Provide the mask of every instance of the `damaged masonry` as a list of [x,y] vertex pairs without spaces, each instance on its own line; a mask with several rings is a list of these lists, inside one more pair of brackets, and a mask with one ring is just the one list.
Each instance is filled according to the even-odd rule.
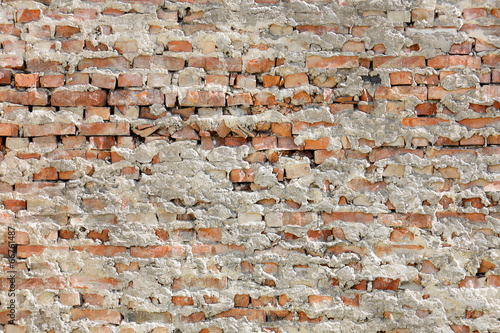
[[500,332],[500,2],[493,0],[4,0],[0,1],[0,209],[1,257],[0,331],[8,333],[283,333],[332,332],[403,333],[426,332],[451,333]]

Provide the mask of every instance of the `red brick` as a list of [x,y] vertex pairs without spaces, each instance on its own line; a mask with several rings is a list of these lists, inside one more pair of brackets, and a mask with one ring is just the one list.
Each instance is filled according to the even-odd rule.
[[413,240],[414,238],[414,234],[407,229],[395,229],[391,232],[390,239],[391,241],[396,242],[408,242]]
[[436,212],[436,216],[438,219],[445,218],[458,218],[468,220],[468,222],[473,223],[482,223],[486,222],[484,214],[476,213],[467,213],[445,212]]
[[473,20],[479,18],[486,17],[487,15],[487,9],[483,8],[465,8],[463,11],[463,15],[465,20]]
[[118,80],[118,87],[133,87],[142,86],[142,80],[143,82],[142,75],[139,73],[123,73],[119,75]]
[[256,151],[261,150],[276,149],[277,147],[277,139],[274,135],[270,137],[253,137],[252,142],[253,146]]
[[293,312],[286,310],[268,310],[268,317],[269,321],[273,322],[274,321],[286,320],[291,321],[293,320]]
[[218,85],[225,86],[229,85],[229,77],[226,75],[206,75],[205,78],[205,83],[208,85]]
[[328,158],[332,157],[340,160],[345,159],[345,151],[343,150],[337,149],[339,150],[334,150],[330,151],[326,150],[315,150],[314,153],[314,162],[317,164],[322,164],[326,158]]
[[38,87],[39,85],[39,74],[15,74],[14,82],[16,87],[16,88],[29,87]]
[[[402,100],[409,97],[414,96],[421,100],[427,100],[427,87],[413,86],[397,86],[390,88],[380,86],[376,89],[374,98],[377,99],[400,100]],[[432,87],[428,88],[431,89]]]
[[426,67],[425,57],[419,56],[399,57],[395,57],[386,56],[382,57],[373,57],[373,68],[411,68]]
[[275,105],[277,104],[276,99],[274,95],[268,92],[263,91],[253,95],[254,101],[254,105],[258,106],[259,105]]
[[173,139],[180,140],[200,140],[200,137],[196,131],[190,126],[184,126],[181,130],[177,131],[171,136]]
[[429,66],[438,69],[456,66],[463,66],[476,69],[479,69],[481,64],[481,58],[476,56],[460,55],[446,55],[442,56],[437,56],[433,58],[427,60]]
[[292,135],[292,124],[290,123],[273,123],[271,127],[272,129],[273,134],[277,135],[278,136],[282,136],[291,137]]
[[500,276],[498,275],[490,275],[486,278],[487,280],[487,286],[492,287],[500,287]]
[[382,159],[388,158],[402,154],[406,154],[409,153],[414,154],[420,157],[422,159],[424,155],[423,151],[419,150],[406,149],[398,148],[378,148],[373,150],[370,154],[370,162],[375,162]]
[[286,75],[284,78],[284,84],[285,88],[292,88],[309,84],[309,81],[307,73],[300,73],[296,74]]
[[0,33],[8,35],[12,35],[15,36],[20,37],[21,33],[20,29],[19,29],[13,24],[0,24]]
[[251,73],[260,73],[269,72],[275,65],[275,59],[261,58],[259,59],[255,59],[249,60],[246,64],[246,72]]
[[91,20],[96,19],[97,15],[97,10],[92,8],[78,8],[73,11],[74,18],[78,20]]
[[352,41],[348,41],[343,45],[342,50],[342,52],[365,52],[365,46],[364,42]]
[[232,317],[236,319],[237,320],[245,316],[248,321],[258,321],[262,322],[262,323],[266,321],[266,314],[265,310],[253,309],[231,309],[229,310],[224,312],[217,315],[216,317],[219,318]]
[[89,84],[90,80],[89,79],[89,74],[85,73],[75,73],[73,74],[67,74],[66,77],[66,84],[69,85],[85,85]]
[[479,280],[475,277],[465,277],[459,284],[459,288],[478,288],[479,286]]
[[412,83],[412,73],[410,72],[395,72],[390,74],[390,81],[391,85],[411,85]]
[[436,118],[403,118],[401,122],[403,126],[411,127],[428,126],[432,126],[437,125],[442,123],[446,123],[450,122],[447,120]]
[[172,41],[168,42],[168,50],[172,52],[192,52],[192,46],[190,42],[186,41]]
[[96,90],[92,92],[86,92],[65,90],[61,90],[53,93],[51,97],[51,105],[54,106],[104,106],[106,103],[106,92],[101,90]]
[[483,86],[484,95],[489,98],[498,98],[496,97],[500,96],[500,85],[487,85]]
[[[61,64],[61,63],[54,61],[44,61],[40,59],[30,59],[26,60],[26,67],[27,71],[32,73],[35,72],[45,72],[58,71],[58,66],[62,65]],[[4,66],[0,66],[1,67],[6,67]]]
[[381,278],[376,278],[373,282],[373,289],[397,291],[399,286],[399,279]]
[[168,245],[162,245],[158,246],[134,247],[130,247],[130,252],[131,256],[135,257],[146,258],[159,258],[164,257],[183,258],[186,254],[184,248],[180,245],[176,245],[172,246]]
[[55,167],[50,167],[42,169],[39,173],[33,174],[33,180],[58,180],[58,173]]
[[229,58],[221,59],[213,57],[206,57],[205,60],[205,64],[204,68],[208,71],[220,71],[241,72],[242,70],[242,58]]
[[365,256],[367,252],[367,249],[363,247],[359,247],[352,245],[337,245],[327,249],[326,253],[333,253],[337,255],[344,253],[355,253],[359,255],[361,257]]
[[97,149],[110,149],[115,145],[115,141],[113,136],[100,136],[98,137],[90,137],[89,139],[89,143]]
[[233,182],[252,182],[254,181],[254,177],[253,170],[252,168],[248,169],[235,169],[231,170],[230,175],[230,180]]
[[15,213],[21,210],[26,210],[26,202],[25,200],[21,200],[10,199],[2,201],[5,208],[12,211]]
[[136,40],[123,40],[121,41],[116,41],[114,45],[115,50],[117,50],[119,54],[130,53],[134,53],[138,51],[138,44]]
[[0,85],[10,85],[11,81],[12,75],[10,70],[0,70]]
[[83,40],[69,40],[65,41],[61,41],[61,49],[63,52],[74,53],[78,53],[83,52],[83,50],[85,43]]
[[110,75],[99,74],[95,73],[97,74],[92,74],[92,85],[93,85],[100,88],[109,89],[115,89],[116,82],[116,78],[115,77]]
[[492,44],[487,42],[484,40],[479,38],[475,38],[475,48],[476,52],[479,52],[492,50],[496,50],[497,48],[496,46]]
[[241,105],[253,105],[253,101],[252,96],[250,93],[242,93],[233,95],[227,97],[227,104],[228,106]]
[[82,123],[79,127],[79,134],[86,136],[121,136],[130,134],[130,123]]
[[475,88],[462,88],[455,90],[446,90],[442,87],[429,87],[428,90],[428,99],[436,99],[434,100],[442,99],[445,95],[450,94],[464,94],[468,92],[468,91],[475,90]]
[[188,288],[207,288],[224,289],[227,285],[227,277],[220,278],[210,277],[203,278],[193,277],[181,277],[173,280],[172,286],[172,290],[178,290]]
[[222,237],[222,230],[218,228],[203,228],[198,230],[198,237],[199,241],[204,242],[220,242]]
[[80,28],[76,27],[60,25],[57,25],[55,28],[55,37],[58,38],[69,38],[75,34],[79,33],[80,32]]
[[20,23],[25,23],[39,20],[41,12],[39,9],[19,9],[18,11],[17,9],[16,21]]
[[439,79],[437,75],[424,75],[416,73],[415,76],[415,82],[418,84],[434,85],[438,85],[439,81]]
[[493,118],[487,117],[489,118],[485,118],[465,119],[457,122],[469,128],[478,129],[490,125],[494,126],[496,123],[500,122],[500,117],[494,118]]
[[280,87],[283,85],[283,81],[281,77],[280,76],[264,75],[263,76],[263,87],[266,88],[275,86]]
[[99,58],[89,58],[81,60],[78,64],[78,70],[82,71],[83,70],[89,68],[93,68],[93,67],[102,69],[123,70],[128,70],[130,67],[130,63],[125,57],[121,56],[115,56],[117,57]]
[[192,297],[182,296],[172,296],[172,303],[176,306],[183,306],[194,305],[194,301]]
[[74,135],[76,130],[75,125],[71,123],[72,124],[56,123],[48,123],[50,124],[36,125],[24,125],[24,136],[27,137],[52,136],[61,135]]
[[115,311],[111,310],[102,310],[86,309],[82,309],[73,308],[71,311],[71,320],[76,321],[82,319],[84,320],[87,319],[91,321],[103,321],[108,323],[117,325],[121,323],[121,316],[120,312]]
[[437,112],[437,103],[421,103],[423,104],[418,104],[415,108],[415,113],[417,116],[420,115],[427,115],[431,116],[436,114]]
[[202,106],[210,107],[225,106],[225,92],[205,91],[188,91],[181,103],[181,106],[195,106],[204,107]]
[[104,243],[105,242],[110,240],[110,237],[108,236],[109,230],[105,229],[100,232],[101,233],[94,231],[89,231],[88,235],[87,233],[87,238],[94,240],[94,241],[99,240]]
[[238,294],[234,296],[234,306],[237,307],[248,307],[250,302],[250,298],[248,294]]
[[19,126],[15,124],[5,123],[0,123],[0,136],[5,136],[9,137],[14,136],[18,136],[18,130]]
[[321,138],[317,140],[306,140],[304,141],[305,145],[304,149],[309,150],[323,149],[327,149],[329,142],[329,137],[324,137],[326,138]]
[[337,56],[326,58],[314,55],[312,56],[306,56],[306,67],[310,69],[311,68],[327,69],[330,68],[355,68],[359,67],[359,60],[357,56]]
[[356,295],[341,295],[341,299],[345,305],[358,306],[359,306],[359,294],[354,294]]
[[108,98],[108,105],[141,105],[164,104],[164,95],[161,90],[155,89],[148,89],[146,90],[122,90],[110,91]]
[[456,55],[468,55],[472,50],[472,42],[470,41],[466,41],[460,44],[453,44],[450,49],[449,54]]
[[60,74],[56,74],[58,75],[45,75],[40,78],[40,83],[42,87],[47,88],[56,88],[64,85],[64,75]]

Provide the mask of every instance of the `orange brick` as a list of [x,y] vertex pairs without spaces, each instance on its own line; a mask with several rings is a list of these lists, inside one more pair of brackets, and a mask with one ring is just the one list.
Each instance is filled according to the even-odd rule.
[[14,81],[15,85],[17,88],[24,87],[38,87],[39,85],[39,74],[15,74]]
[[252,141],[255,150],[261,150],[276,149],[277,147],[277,139],[274,135],[270,137],[254,137]]
[[41,12],[39,9],[19,9],[18,11],[17,9],[16,21],[20,23],[25,23],[39,20]]
[[390,81],[391,85],[411,85],[412,83],[412,73],[410,72],[395,72],[390,74]]
[[64,75],[60,74],[56,74],[58,75],[45,75],[40,78],[40,83],[42,87],[49,88],[54,88],[59,87],[64,85]]
[[192,46],[190,42],[186,41],[172,41],[168,42],[168,50],[172,52],[192,52]]
[[309,83],[308,75],[305,73],[297,73],[299,74],[294,74],[286,75],[284,78],[284,84],[285,88],[292,88],[300,86],[308,85]]

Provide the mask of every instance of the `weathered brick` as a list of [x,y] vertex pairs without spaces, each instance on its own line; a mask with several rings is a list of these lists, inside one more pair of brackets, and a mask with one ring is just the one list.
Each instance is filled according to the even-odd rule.
[[388,56],[384,57],[373,57],[373,68],[411,68],[426,67],[425,58],[420,56],[400,57],[393,57]]
[[126,70],[130,68],[130,63],[125,57],[121,56],[115,56],[117,57],[99,58],[89,58],[81,60],[78,64],[78,70],[84,70],[88,68],[110,69],[113,70]]
[[104,106],[106,103],[106,92],[101,90],[96,90],[92,92],[86,92],[65,90],[61,90],[53,93],[51,97],[51,105],[54,106]]
[[[407,86],[398,86],[390,88],[380,86],[376,89],[374,98],[377,99],[400,100],[413,96],[417,97],[420,100],[427,100],[427,87]],[[430,87],[430,89],[434,87]]]
[[318,56],[306,56],[306,67],[309,68],[327,69],[330,68],[355,68],[359,67],[359,61],[358,57],[354,56],[337,56],[325,58]]
[[25,23],[39,20],[41,12],[39,9],[19,9],[18,11],[17,9],[16,21],[20,23]]
[[79,126],[79,134],[86,136],[121,136],[130,134],[130,123],[84,123]]
[[182,100],[180,106],[197,106],[204,107],[202,106],[210,107],[225,106],[225,92],[205,91],[188,91],[185,96]]
[[71,123],[70,124],[58,123],[48,123],[50,124],[34,125],[24,125],[24,136],[29,137],[49,136],[62,135],[74,135],[76,130],[75,125]]
[[146,90],[118,90],[110,92],[108,98],[108,105],[141,105],[164,104],[164,94],[160,90],[156,89],[148,89]]
[[48,96],[46,91],[42,90],[33,90],[20,92],[12,89],[5,90],[0,90],[0,102],[6,102],[15,104],[43,106],[48,104]]

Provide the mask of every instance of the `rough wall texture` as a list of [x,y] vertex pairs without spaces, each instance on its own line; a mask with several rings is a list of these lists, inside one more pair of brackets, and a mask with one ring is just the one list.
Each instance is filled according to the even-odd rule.
[[[499,3],[492,0],[447,1],[441,0],[232,0],[176,1],[151,0],[2,0],[0,7],[1,52],[0,59],[0,132],[2,147],[0,170],[1,233],[0,330],[7,332],[182,333],[197,332],[500,332],[500,23]],[[14,298],[16,320],[11,322],[9,305]],[[15,297],[8,296],[11,283],[15,283]]]

